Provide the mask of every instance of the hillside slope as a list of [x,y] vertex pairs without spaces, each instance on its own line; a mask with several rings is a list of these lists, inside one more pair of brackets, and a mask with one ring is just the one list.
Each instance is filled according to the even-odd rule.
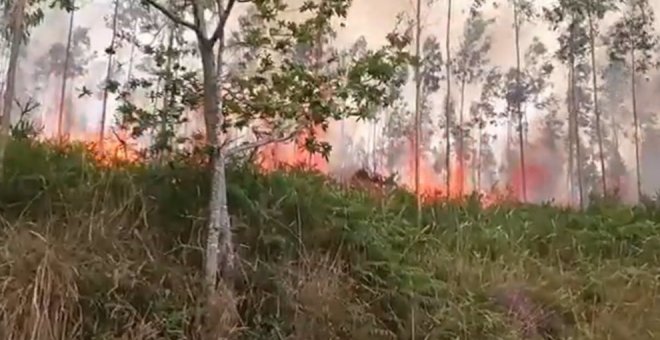
[[[230,330],[240,339],[518,339],[531,337],[586,339],[653,339],[660,330],[660,308],[657,304],[660,269],[660,211],[652,207],[630,208],[601,204],[581,213],[544,206],[496,206],[483,210],[474,201],[459,205],[438,205],[424,208],[422,229],[415,226],[415,206],[410,195],[399,192],[376,198],[369,191],[340,188],[319,175],[298,171],[261,174],[248,168],[230,170],[230,209],[244,262],[238,303],[241,328]],[[10,339],[196,339],[196,294],[200,271],[208,179],[204,171],[182,160],[159,168],[136,165],[108,168],[95,165],[81,148],[58,149],[42,144],[15,142],[8,151],[6,174],[0,188],[0,205],[3,227],[0,231],[0,338]],[[219,306],[231,305],[219,297]],[[219,314],[218,327],[225,326]]]

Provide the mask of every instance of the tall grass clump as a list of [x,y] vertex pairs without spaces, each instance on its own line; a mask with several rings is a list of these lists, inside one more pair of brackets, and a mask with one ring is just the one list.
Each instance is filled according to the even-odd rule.
[[[324,176],[300,170],[280,171],[264,174],[249,166],[234,167],[228,173],[230,209],[243,263],[237,286],[239,301],[218,301],[219,305],[236,304],[241,328],[225,330],[237,339],[627,339],[654,339],[660,331],[660,309],[658,302],[660,239],[658,208],[652,203],[632,208],[604,201],[582,212],[537,205],[503,205],[482,209],[475,199],[459,204],[439,204],[423,208],[423,226],[417,226],[412,196],[399,191],[378,198],[366,191],[343,188]],[[0,339],[198,339],[198,301],[209,179],[205,169],[182,158],[166,163],[113,166],[100,165],[80,146],[59,147],[28,141],[13,141],[8,150],[6,172],[0,185]],[[223,315],[218,315],[218,328],[226,326]]]

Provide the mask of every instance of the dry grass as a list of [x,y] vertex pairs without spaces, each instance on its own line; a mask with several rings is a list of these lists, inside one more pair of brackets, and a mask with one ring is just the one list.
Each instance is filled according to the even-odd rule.
[[[350,268],[335,256],[318,254],[277,265],[269,284],[278,283],[277,289],[260,287],[258,282],[249,282],[240,299],[224,291],[218,292],[217,309],[209,318],[215,320],[214,329],[202,330],[229,338],[254,336],[254,317],[264,305],[280,310],[266,313],[286,321],[287,328],[270,328],[276,338],[298,340],[311,339],[448,339],[449,334],[459,335],[461,339],[654,339],[660,332],[657,269],[625,265],[625,259],[593,264],[580,264],[573,268],[562,268],[522,255],[518,261],[477,259],[444,250],[418,263],[426,270],[444,276],[438,306],[432,314],[419,307],[398,331],[385,323],[379,301],[364,301],[366,287],[350,274]],[[197,306],[195,302],[196,274],[152,245],[157,244],[147,230],[129,232],[120,228],[114,232],[101,223],[95,224],[91,239],[74,227],[83,223],[63,225],[54,219],[45,224],[18,223],[5,227],[1,234],[0,335],[3,339],[32,340],[76,339],[91,335],[112,339],[195,339],[202,333],[193,320]],[[373,293],[374,299],[386,299],[385,292]],[[243,320],[241,315],[252,314],[252,321]]]
[[[329,188],[325,180],[298,173],[264,178],[245,173],[233,174],[230,196],[243,261],[243,275],[236,291],[219,290],[211,313],[200,315],[199,284],[205,201],[198,178],[188,174],[158,174],[159,181],[149,184],[133,173],[75,174],[83,179],[55,175],[50,164],[44,175],[15,176],[0,189],[0,205],[3,217],[0,233],[0,339],[24,340],[101,339],[199,339],[208,334],[229,339],[271,340],[382,339],[464,339],[468,340],[541,339],[600,340],[656,339],[660,337],[659,275],[660,235],[653,212],[612,209],[580,214],[545,208],[476,211],[463,207],[439,207],[424,212],[428,226],[420,230],[412,226],[414,206],[406,203],[407,196],[380,197],[376,204],[361,193]],[[210,329],[199,327],[202,318],[212,320]]]

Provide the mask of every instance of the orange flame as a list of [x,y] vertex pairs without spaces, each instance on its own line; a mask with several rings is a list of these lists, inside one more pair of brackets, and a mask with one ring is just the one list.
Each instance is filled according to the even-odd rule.
[[[259,150],[258,159],[261,168],[266,171],[271,171],[278,168],[295,167],[302,167],[324,173],[328,173],[329,167],[328,163],[324,157],[318,153],[312,153],[305,148],[305,142],[310,132],[303,132],[292,141],[269,144]],[[317,126],[311,132],[317,140],[323,140],[326,134],[321,127]]]

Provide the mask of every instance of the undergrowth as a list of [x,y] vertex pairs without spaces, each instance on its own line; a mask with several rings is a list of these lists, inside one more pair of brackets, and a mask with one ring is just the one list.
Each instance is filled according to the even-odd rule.
[[[230,210],[243,263],[243,276],[238,287],[240,328],[231,330],[236,339],[521,339],[535,335],[548,339],[653,339],[660,335],[660,308],[657,304],[660,269],[660,216],[654,204],[633,208],[607,203],[594,204],[585,212],[534,205],[509,205],[482,209],[474,200],[459,204],[440,204],[423,208],[423,226],[417,227],[412,197],[403,191],[376,198],[366,192],[343,188],[320,175],[301,171],[279,172],[264,175],[249,167],[228,169]],[[112,168],[96,165],[82,147],[60,148],[24,141],[10,144],[0,194],[1,223],[0,242],[0,339],[196,339],[200,331],[197,327],[198,295],[209,178],[204,169],[181,160],[158,165],[129,165]]]

